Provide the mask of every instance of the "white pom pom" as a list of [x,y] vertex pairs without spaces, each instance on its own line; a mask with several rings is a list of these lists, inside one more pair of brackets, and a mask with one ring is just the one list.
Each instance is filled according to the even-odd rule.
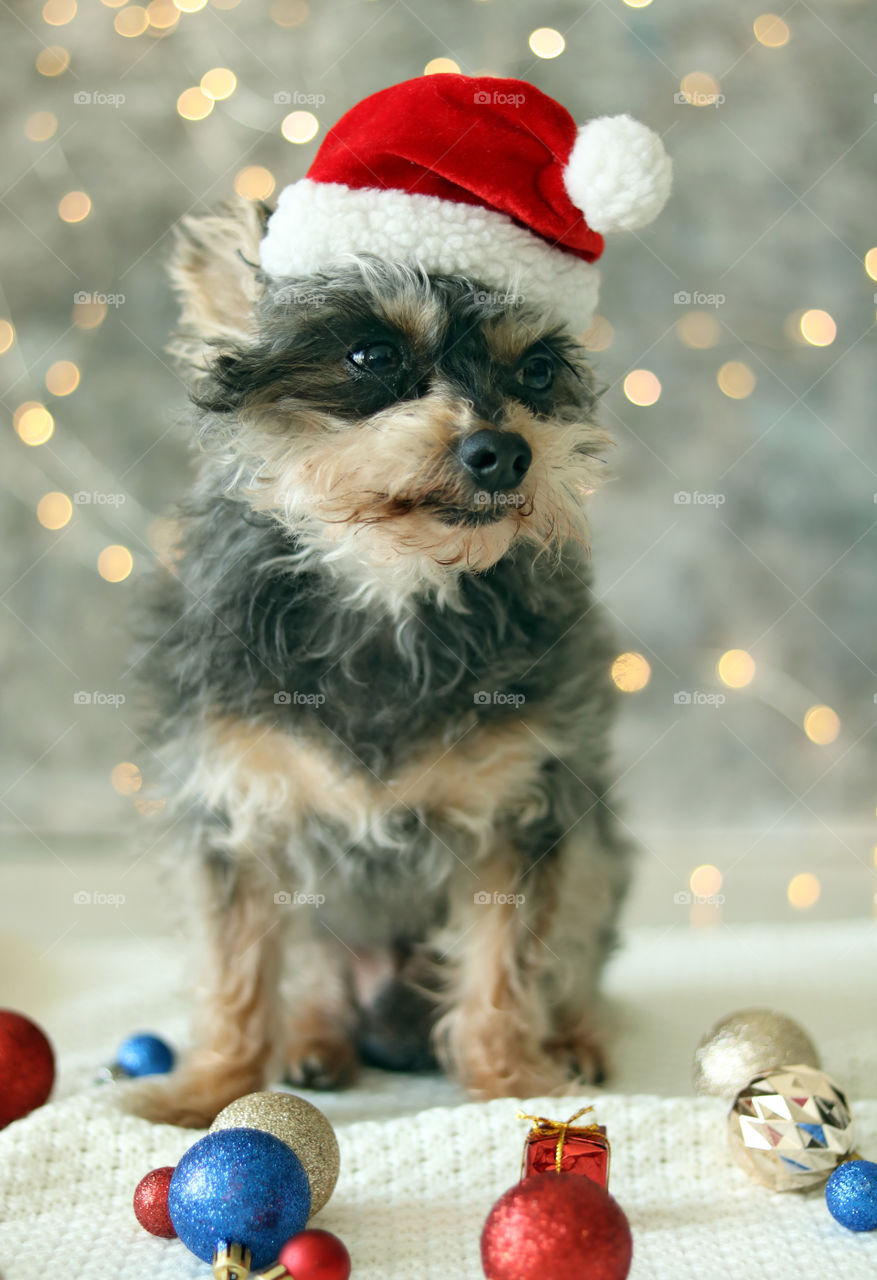
[[601,234],[618,230],[632,230],[646,225],[659,214],[669,195],[672,178],[672,164],[658,135],[646,126],[626,115],[593,119],[580,128],[564,173],[565,187],[572,201],[584,214],[589,227]]

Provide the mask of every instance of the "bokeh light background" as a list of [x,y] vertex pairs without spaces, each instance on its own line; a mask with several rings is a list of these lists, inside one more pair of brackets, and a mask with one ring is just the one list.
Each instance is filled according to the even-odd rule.
[[304,173],[328,127],[358,99],[393,81],[451,70],[524,77],[558,98],[580,119],[628,110],[660,131],[676,163],[676,192],[653,228],[608,242],[600,316],[586,339],[606,390],[601,415],[617,439],[613,479],[592,504],[597,588],[618,629],[614,680],[625,693],[618,735],[618,809],[649,852],[664,904],[679,901],[705,922],[736,911],[834,911],[841,898],[868,913],[874,900],[877,784],[875,773],[875,301],[877,273],[877,20],[867,0],[801,1],[770,15],[753,2],[498,0],[263,0],[51,0],[3,6],[2,294],[0,300],[0,376],[6,425],[2,479],[3,826],[7,851],[61,860],[128,843],[158,804],[149,795],[156,764],[139,738],[126,631],[133,597],[167,542],[169,509],[184,487],[188,463],[185,390],[163,349],[176,315],[163,270],[175,221],[238,194],[267,200]]

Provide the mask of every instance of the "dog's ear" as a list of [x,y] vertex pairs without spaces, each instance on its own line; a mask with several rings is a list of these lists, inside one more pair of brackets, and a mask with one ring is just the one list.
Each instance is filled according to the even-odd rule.
[[270,210],[264,205],[241,199],[225,204],[215,215],[184,217],[176,228],[174,249],[169,266],[170,277],[181,304],[180,326],[171,343],[171,352],[197,372],[203,372],[208,358],[217,350],[246,338],[252,330],[254,306],[261,292],[258,276],[259,243],[264,233]]

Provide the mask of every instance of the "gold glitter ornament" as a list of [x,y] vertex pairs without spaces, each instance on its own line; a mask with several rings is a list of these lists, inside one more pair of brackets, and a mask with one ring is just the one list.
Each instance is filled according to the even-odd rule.
[[285,1143],[300,1160],[310,1183],[311,1193],[311,1218],[324,1207],[333,1192],[339,1175],[340,1155],[336,1135],[326,1116],[308,1101],[295,1095],[281,1092],[257,1092],[239,1098],[223,1109],[210,1127],[210,1131],[235,1128],[249,1128],[268,1132]]
[[786,1063],[799,1063],[818,1068],[821,1064],[818,1052],[807,1034],[794,1020],[779,1012],[763,1008],[751,1008],[734,1012],[719,1020],[701,1039],[694,1056],[694,1083],[696,1093],[731,1098],[755,1075]]
[[803,1064],[776,1067],[758,1074],[739,1091],[734,1100],[728,1118],[728,1138],[731,1153],[736,1163],[756,1181],[775,1191],[798,1191],[824,1184],[835,1168],[847,1158],[853,1149],[853,1119],[844,1095],[832,1079],[822,1071]]

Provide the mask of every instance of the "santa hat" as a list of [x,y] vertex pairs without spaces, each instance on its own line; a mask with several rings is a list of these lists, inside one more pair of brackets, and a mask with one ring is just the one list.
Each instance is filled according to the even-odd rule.
[[269,277],[302,276],[333,267],[353,252],[419,264],[432,274],[463,274],[495,291],[545,305],[578,334],[587,329],[596,305],[599,275],[594,264],[604,250],[603,234],[641,227],[655,218],[668,198],[672,165],[657,134],[628,116],[599,117],[579,127],[561,105],[530,84],[519,80],[437,73],[416,78],[377,92],[354,106],[327,134],[305,178],[283,189],[261,246],[261,266]]

